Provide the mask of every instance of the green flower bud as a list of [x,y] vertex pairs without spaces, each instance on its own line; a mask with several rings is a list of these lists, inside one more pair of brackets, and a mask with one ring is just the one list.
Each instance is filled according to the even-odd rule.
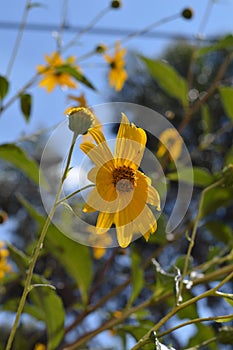
[[190,19],[193,17],[193,10],[190,8],[185,8],[182,12],[182,17],[189,20]]
[[113,0],[111,3],[111,7],[115,9],[120,8],[122,5],[120,0]]
[[67,115],[69,119],[69,129],[73,131],[76,137],[81,134],[85,134],[89,131],[87,130],[92,127],[95,119],[93,114],[90,109],[83,107],[74,107],[69,110],[68,109]]

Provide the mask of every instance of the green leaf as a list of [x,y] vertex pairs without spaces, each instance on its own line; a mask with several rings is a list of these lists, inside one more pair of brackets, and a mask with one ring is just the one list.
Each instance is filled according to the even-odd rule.
[[56,68],[57,73],[64,73],[68,74],[78,81],[90,88],[94,90],[96,90],[92,83],[79,71],[75,68],[69,65],[62,65]]
[[0,76],[0,100],[1,100],[7,95],[9,87],[9,83],[7,79],[3,76]]
[[198,50],[196,54],[198,56],[212,52],[218,50],[232,50],[233,48],[233,35],[228,35],[218,41],[217,43],[210,46],[203,47]]
[[10,253],[10,256],[11,258],[15,263],[21,271],[21,272],[25,273],[25,270],[27,270],[30,262],[30,258],[27,256],[21,251],[11,244],[9,243],[7,243],[7,247]]
[[[49,288],[41,287],[37,287],[32,290],[29,295],[31,300],[35,306],[32,310],[34,316],[38,316],[42,320],[45,322],[46,326],[48,340],[47,345],[48,350],[52,350],[57,349],[57,347],[61,341],[63,337],[64,333],[64,319],[65,317],[64,310],[61,298],[57,295],[55,291]],[[27,310],[30,311],[29,307]]]
[[201,107],[202,121],[202,125],[204,133],[207,134],[211,133],[212,125],[211,121],[212,122],[210,114],[210,112],[209,108],[207,104],[202,104]]
[[212,213],[221,207],[226,207],[233,203],[233,190],[232,188],[228,188],[216,187],[206,192],[205,196],[204,196],[202,208],[201,213],[201,218]]
[[131,259],[132,279],[132,291],[128,302],[128,306],[130,306],[135,300],[138,296],[142,289],[144,284],[144,274],[142,269],[140,265],[141,263],[141,259],[139,253],[135,250],[137,249],[132,249]]
[[156,79],[158,83],[165,92],[172,97],[176,98],[181,101],[184,107],[188,107],[188,85],[185,79],[181,76],[179,74],[173,67],[166,63],[162,62],[158,60],[154,60],[147,58],[143,56],[138,56],[143,60],[152,76],[152,77]]
[[229,326],[223,326],[225,327],[221,327],[218,332],[218,341],[223,344],[233,344],[233,327]]
[[[15,166],[15,167],[19,169],[31,180],[38,185],[39,183],[39,168],[37,164],[33,159],[29,158],[24,150],[14,144],[4,144],[0,145],[0,158],[1,158]],[[43,178],[41,183],[46,184],[46,182]]]
[[32,98],[30,94],[21,94],[20,97],[20,102],[21,110],[24,116],[26,121],[28,122],[30,118],[31,112]]
[[208,230],[212,233],[214,237],[223,242],[226,244],[232,244],[232,230],[229,226],[222,222],[218,221],[215,220],[214,222],[213,220],[208,222],[205,225]]
[[220,87],[219,90],[221,99],[225,112],[229,118],[233,121],[233,103],[232,105],[233,97],[233,88],[231,87],[223,86],[225,87]]
[[[59,231],[55,225],[51,224],[48,229],[46,237],[44,246],[49,252],[55,256],[64,267],[69,275],[75,280],[79,288],[83,303],[86,304],[88,300],[88,294],[91,284],[93,275],[91,255],[89,247],[80,244],[70,239]],[[28,211],[28,213],[38,222],[40,229],[44,224],[46,219],[35,210],[28,201],[21,197],[21,201],[24,206]]]
[[194,185],[202,187],[205,187],[209,185],[214,181],[213,177],[207,170],[203,168],[194,167],[192,168],[184,168],[180,170],[177,172],[167,174],[167,176],[170,180],[175,181],[180,181],[188,183],[194,183]]
[[233,164],[233,147],[232,145],[226,153],[225,157],[225,161],[226,165]]

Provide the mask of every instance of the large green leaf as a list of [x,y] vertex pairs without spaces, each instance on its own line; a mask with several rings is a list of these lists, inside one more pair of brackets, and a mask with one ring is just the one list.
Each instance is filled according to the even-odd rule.
[[233,35],[229,34],[231,35],[228,35],[219,40],[217,43],[209,46],[203,47],[198,50],[196,54],[198,56],[212,52],[218,50],[232,50],[233,48]]
[[132,304],[138,296],[142,289],[144,284],[144,274],[142,269],[140,265],[141,263],[141,259],[139,253],[135,250],[137,249],[132,249],[131,259],[132,281],[132,290],[131,295],[129,299],[128,306]]
[[[46,287],[40,286],[33,289],[30,293],[30,299],[33,303],[34,307],[32,315],[36,316],[45,322],[48,340],[47,343],[47,350],[55,350],[61,341],[63,337],[64,333],[64,320],[65,316],[64,314],[64,310],[61,298],[57,295],[55,291],[51,289]],[[26,309],[24,310],[30,311],[30,309]]]
[[176,181],[180,181],[193,184],[197,186],[204,187],[208,186],[209,185],[214,181],[213,177],[207,170],[203,168],[194,167],[192,168],[184,168],[180,170],[177,172],[167,174],[167,177],[171,180]]
[[220,92],[221,99],[225,112],[229,118],[233,121],[233,102],[232,104],[233,98],[233,88],[228,86],[223,86],[219,88],[219,92]]
[[[89,247],[80,244],[70,239],[59,231],[55,225],[51,224],[48,229],[44,245],[45,249],[55,256],[64,267],[69,275],[75,280],[79,288],[83,303],[87,303],[88,298],[88,294],[91,284],[93,275],[91,255]],[[42,216],[31,206],[29,202],[22,198],[21,197],[21,201],[32,217],[36,220],[39,225],[40,229],[41,229],[45,222],[46,218]]]
[[226,207],[233,203],[233,189],[228,187],[229,188],[216,187],[206,192],[205,196],[204,196],[202,208],[201,213],[201,217],[203,217],[212,213],[221,207]]
[[152,77],[156,79],[158,83],[165,92],[171,96],[180,100],[185,108],[188,106],[188,85],[186,80],[181,76],[179,74],[173,67],[168,64],[158,60],[154,60],[141,56],[140,57],[146,65]]
[[205,224],[205,227],[212,233],[214,237],[223,242],[226,244],[229,244],[229,246],[233,244],[232,239],[232,231],[231,227],[227,225],[223,222],[218,221],[214,220],[211,220]]
[[57,66],[56,71],[59,73],[66,73],[68,74],[78,81],[90,88],[94,90],[95,90],[95,87],[93,85],[80,71],[69,65],[62,65],[58,67]]
[[[10,163],[20,170],[31,180],[38,185],[39,183],[39,168],[37,164],[33,159],[29,158],[25,151],[21,148],[20,147],[15,145],[16,144],[3,144],[1,145],[0,146],[0,158]],[[43,178],[41,183],[45,184],[46,182]]]

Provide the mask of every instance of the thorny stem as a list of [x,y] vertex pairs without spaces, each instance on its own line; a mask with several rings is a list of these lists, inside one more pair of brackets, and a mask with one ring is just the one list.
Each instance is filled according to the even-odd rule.
[[[72,155],[75,142],[77,137],[73,137],[71,145],[69,152],[65,169],[58,188],[54,203],[46,220],[42,230],[40,234],[39,239],[35,248],[32,254],[23,291],[18,307],[13,325],[7,343],[6,350],[10,350],[14,339],[17,328],[26,300],[28,293],[30,292],[31,282],[33,276],[33,272],[38,258],[43,245],[44,240],[48,229],[55,212],[57,206],[59,202],[59,198],[61,193],[63,184],[67,174],[69,168]],[[78,190],[81,191],[82,189]]]

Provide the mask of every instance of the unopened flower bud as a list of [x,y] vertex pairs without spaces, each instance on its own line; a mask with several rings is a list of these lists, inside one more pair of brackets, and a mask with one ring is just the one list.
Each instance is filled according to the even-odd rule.
[[120,0],[113,0],[111,3],[111,7],[115,9],[122,7],[120,6],[122,5]]
[[0,224],[3,224],[8,218],[8,216],[6,212],[4,211],[0,211]]
[[68,109],[67,115],[69,119],[69,129],[73,131],[76,137],[81,134],[85,134],[89,131],[87,130],[92,127],[95,119],[93,114],[90,109],[83,107],[74,107],[69,110]]
[[182,17],[189,20],[190,19],[193,17],[193,10],[190,8],[185,8],[182,12]]
[[96,53],[101,54],[105,53],[107,49],[107,46],[103,44],[98,44],[100,45],[97,45],[95,49]]

